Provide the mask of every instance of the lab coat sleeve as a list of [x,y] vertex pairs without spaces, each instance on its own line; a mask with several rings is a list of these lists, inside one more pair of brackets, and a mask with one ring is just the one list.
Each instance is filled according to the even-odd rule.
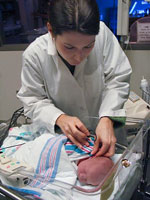
[[104,85],[105,85],[102,96],[102,103],[100,107],[99,113],[99,117],[107,116],[112,117],[125,117],[125,111],[123,108],[124,104],[128,98],[129,90],[129,84],[131,72],[132,72],[130,64],[125,54],[119,44],[118,41],[111,31],[105,26],[102,26],[102,31],[101,29],[99,30],[103,32],[104,37],[103,48],[103,61],[104,81]]
[[42,77],[42,71],[40,67],[40,62],[28,53],[23,54],[23,65],[21,77],[22,82],[22,86],[17,96],[22,102],[24,107],[24,112],[27,117],[31,118],[33,122],[44,124],[48,129],[49,130],[54,133],[54,128],[56,120],[63,112],[54,105],[51,99],[47,97],[47,96],[44,85],[44,80]]

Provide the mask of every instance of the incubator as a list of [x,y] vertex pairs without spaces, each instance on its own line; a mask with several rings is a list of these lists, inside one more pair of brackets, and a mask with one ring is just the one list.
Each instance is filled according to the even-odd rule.
[[[20,177],[24,177],[20,181],[27,177],[28,181],[19,183],[18,185],[14,185],[13,180],[10,183],[9,179],[5,180],[5,175],[1,172],[0,176],[1,181],[0,190],[0,199],[14,199],[18,200],[23,199],[40,199],[47,200],[51,199],[62,200],[81,200],[79,199],[86,200],[121,200],[126,200],[130,199],[133,193],[143,178],[143,163],[145,160],[145,151],[143,147],[143,143],[145,139],[149,133],[150,122],[148,121],[139,121],[138,127],[133,129],[128,126],[121,128],[116,129],[116,134],[123,134],[127,138],[126,142],[121,143],[118,139],[116,144],[116,148],[115,155],[111,159],[113,160],[114,164],[105,177],[101,181],[98,186],[85,185],[81,184],[77,178],[72,176],[69,180],[69,178],[65,182],[65,178],[61,178],[56,176],[54,180],[50,182],[46,182],[42,181],[43,176],[37,178],[36,180],[40,180],[40,184],[42,184],[45,186],[39,188],[37,187],[33,187],[31,183],[35,180],[35,172],[34,173],[30,167],[29,171],[29,166],[17,169],[15,175],[15,169],[13,175],[17,178],[16,174]],[[29,132],[34,132],[32,125],[24,125],[24,126],[15,130],[21,131],[27,128]],[[18,159],[19,157],[14,158],[13,153],[10,154],[11,148],[7,151],[3,152],[9,159]],[[97,118],[91,118],[92,122],[92,125],[97,123]],[[38,136],[43,129],[40,129],[40,131],[36,131],[36,136],[34,133],[34,137]],[[67,164],[62,167],[63,168],[59,167],[58,171],[60,173],[59,169],[67,168]],[[94,126],[92,126],[90,130],[94,132]],[[73,169],[76,173],[76,167],[74,164]],[[28,161],[27,165],[31,165]],[[132,123],[130,119],[127,120]],[[20,141],[18,138],[18,145]],[[24,145],[22,142],[22,148]],[[24,157],[26,154],[24,151]],[[67,169],[66,171],[63,173],[67,173]],[[4,145],[6,144],[4,140]]]

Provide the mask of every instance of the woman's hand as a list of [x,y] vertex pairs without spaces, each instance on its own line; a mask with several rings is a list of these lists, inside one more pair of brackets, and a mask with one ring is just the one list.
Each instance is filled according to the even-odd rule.
[[87,141],[87,136],[91,135],[90,134],[88,130],[82,122],[76,117],[69,116],[65,114],[61,114],[56,121],[56,125],[58,125],[66,136],[75,144],[80,148],[82,148],[82,144],[83,145],[89,146],[89,143]]
[[115,148],[116,138],[114,132],[113,124],[112,120],[107,117],[102,117],[104,118],[101,118],[97,126],[96,131],[96,136],[97,136],[92,153],[94,156],[94,153],[96,157],[104,155],[103,156],[109,157],[113,156],[115,152]]

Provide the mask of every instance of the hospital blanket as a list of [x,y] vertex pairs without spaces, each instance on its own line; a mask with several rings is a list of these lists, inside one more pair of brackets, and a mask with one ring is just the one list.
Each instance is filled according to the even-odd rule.
[[[35,173],[35,178],[30,185],[33,187],[43,188],[47,183],[52,181],[53,182],[56,176],[59,163],[61,151],[62,146],[67,139],[66,137],[62,135],[63,136],[57,136],[53,138],[48,139],[42,150]],[[40,178],[39,176],[40,174]]]
[[[67,138],[63,135],[56,135],[56,137],[52,134],[48,133],[46,129],[28,125],[25,125],[21,127],[16,127],[10,130],[8,136],[5,140],[2,147],[1,147],[3,151],[7,156],[12,157],[18,160],[26,163],[34,169],[35,173],[35,181],[31,185],[43,188],[45,184],[39,184],[42,179],[45,183],[53,181],[56,179],[60,181],[64,181],[68,183],[74,184],[76,180],[76,171],[74,167],[70,161],[67,155],[63,144],[64,144]],[[6,149],[5,147],[14,146],[14,147]],[[37,176],[40,177],[41,178],[37,178]]]
[[[12,148],[2,148],[3,152],[5,152],[7,156],[13,157],[20,161],[27,163],[34,168],[35,172],[34,177],[31,183],[25,187],[21,188],[13,188],[16,190],[30,192],[36,195],[45,200],[53,199],[54,200],[74,200],[78,199],[87,200],[100,200],[100,194],[82,194],[77,191],[72,190],[74,185],[76,185],[77,179],[76,170],[76,166],[73,161],[80,159],[85,156],[85,157],[89,157],[94,145],[94,139],[89,137],[89,147],[84,146],[81,150],[75,145],[71,142],[63,135],[56,134],[56,137],[52,134],[44,127],[40,127],[34,124],[32,125],[24,125],[21,127],[16,127],[10,130],[8,136],[5,140],[2,147],[12,146]],[[109,199],[110,200],[117,199],[118,189],[117,187],[121,185],[124,186],[126,182],[126,175],[123,170],[123,175],[120,176],[122,181],[116,179],[116,181],[113,192]],[[116,160],[119,158],[115,156]],[[102,195],[101,196],[101,200],[103,200]],[[135,160],[133,163],[137,161]]]
[[92,156],[91,153],[93,149],[94,145],[94,139],[93,137],[89,137],[88,140],[89,146],[83,145],[82,148],[79,148],[74,144],[70,141],[68,139],[67,142],[65,144],[65,148],[66,152],[68,155],[70,160],[72,161],[76,161],[81,159],[84,158]]

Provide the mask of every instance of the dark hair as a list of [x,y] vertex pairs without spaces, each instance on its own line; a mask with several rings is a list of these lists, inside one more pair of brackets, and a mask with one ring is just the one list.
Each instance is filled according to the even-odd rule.
[[51,0],[49,4],[48,15],[48,20],[52,27],[52,32],[53,30],[54,35],[59,35],[67,31],[76,31],[84,34],[93,35],[97,35],[99,31],[99,11],[98,6],[96,2],[96,0]]

